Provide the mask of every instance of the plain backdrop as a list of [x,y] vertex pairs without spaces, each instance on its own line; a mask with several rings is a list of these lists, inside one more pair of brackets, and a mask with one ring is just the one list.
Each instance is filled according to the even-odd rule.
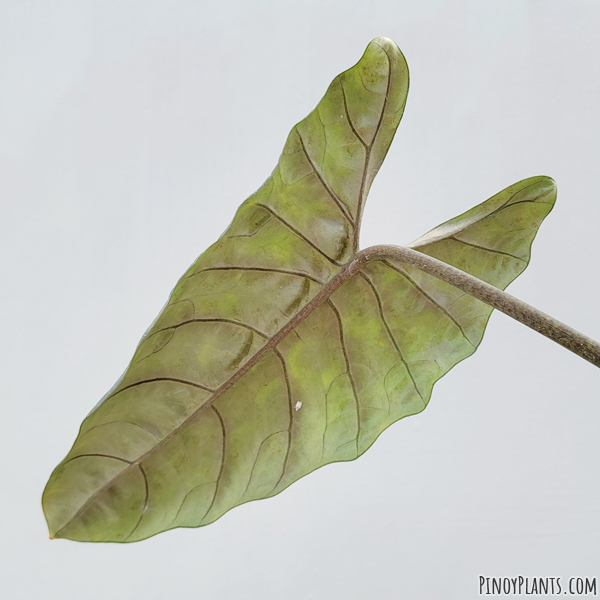
[[509,288],[513,294],[599,340],[600,2],[577,0],[390,0],[201,1],[167,0],[0,0],[0,168],[2,292],[0,484],[0,596],[9,599],[124,599],[309,600],[476,599],[479,576],[600,577],[600,370],[507,317],[494,312],[480,350],[436,384],[428,410],[391,426],[359,461],[328,466],[297,482],[276,498],[243,505],[204,529],[172,531],[134,545],[86,544],[49,539],[39,500],[48,476],[68,450],[84,417],[121,374],[141,337],[185,269],[225,229],[239,204],[271,174],[290,128],[312,110],[335,75],[356,63],[370,39],[382,34],[398,42],[411,68],[411,87],[405,116],[366,206],[361,244],[406,243],[524,177],[549,174],[558,182],[558,202],[535,240],[530,268]]

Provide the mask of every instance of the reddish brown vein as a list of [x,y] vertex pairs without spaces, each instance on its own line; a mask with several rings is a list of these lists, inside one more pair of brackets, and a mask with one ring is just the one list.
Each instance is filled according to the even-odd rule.
[[[362,271],[359,273],[368,284],[374,293],[379,310],[381,320],[384,325],[389,337],[393,344],[401,361],[406,369],[412,381],[415,390],[425,405],[425,403],[423,396],[418,387],[409,365],[405,359],[397,341],[386,320],[383,308],[383,305],[380,294],[376,287],[369,277]],[[389,402],[389,396],[388,398],[388,404]]]
[[303,272],[283,269],[263,267],[245,266],[220,266],[216,267],[210,267],[202,269],[188,276],[188,279],[205,272],[212,271],[253,271],[269,273],[274,273],[290,275],[308,279],[320,285],[324,285],[324,282],[315,277]]
[[283,371],[286,384],[288,403],[289,418],[288,433],[288,444],[281,474],[275,485],[269,494],[271,494],[279,485],[285,474],[291,448],[292,440],[293,414],[293,405],[291,386],[286,363],[284,358],[280,351],[276,348],[274,348],[274,352],[280,361],[282,366]]
[[221,462],[219,472],[217,479],[214,494],[211,503],[200,522],[201,523],[209,514],[214,505],[218,493],[223,472],[226,458],[226,430],[224,422],[222,416],[218,410],[214,405],[211,405],[211,408],[217,416],[219,420],[221,426],[222,434],[222,449]]
[[336,266],[340,267],[344,265],[332,258],[314,243],[281,216],[272,208],[261,203],[254,204],[270,212],[273,216],[298,237],[308,245],[310,246],[330,262]]
[[328,194],[348,221],[354,228],[354,220],[345,204],[337,196],[330,187],[316,167],[311,158],[305,146],[304,141],[299,131],[296,130],[304,154],[314,173]]
[[329,298],[327,303],[333,311],[336,317],[338,326],[340,343],[346,366],[346,371],[352,387],[356,408],[357,422],[356,445],[356,451],[358,456],[358,446],[361,428],[360,408],[360,404],[354,378],[351,369],[344,334],[343,324],[341,316],[337,308]]

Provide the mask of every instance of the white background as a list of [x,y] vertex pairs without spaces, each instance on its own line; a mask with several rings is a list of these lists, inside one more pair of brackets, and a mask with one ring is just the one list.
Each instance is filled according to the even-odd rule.
[[238,507],[207,528],[171,531],[140,543],[95,545],[48,539],[39,499],[48,476],[70,447],[82,419],[122,373],[138,341],[184,270],[225,228],[237,207],[272,171],[290,128],[314,107],[335,75],[355,63],[372,37],[385,34],[400,44],[411,69],[411,88],[405,116],[366,207],[361,245],[407,242],[522,178],[544,174],[557,179],[558,203],[538,234],[530,267],[509,291],[594,338],[599,337],[600,3],[594,0],[353,1],[229,2],[133,0],[0,0],[0,168],[2,292],[0,484],[0,595],[8,599],[358,599],[461,599],[477,597],[478,576],[600,576],[600,370],[503,315],[494,313],[480,350],[437,384],[427,411],[396,424],[357,462],[327,466],[296,483],[278,497]]

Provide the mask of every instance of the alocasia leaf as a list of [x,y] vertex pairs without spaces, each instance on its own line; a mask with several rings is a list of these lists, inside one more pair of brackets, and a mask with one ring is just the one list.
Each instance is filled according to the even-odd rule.
[[[329,462],[352,460],[364,452],[391,423],[426,408],[434,382],[477,349],[492,308],[421,270],[377,254],[357,251],[361,216],[367,192],[386,154],[403,112],[408,88],[408,71],[404,58],[392,40],[376,38],[356,65],[336,78],[315,110],[292,129],[276,169],[262,187],[242,204],[228,230],[192,266],[174,288],[168,303],[141,341],[125,374],[83,423],[72,450],[53,472],[42,498],[51,536],[86,541],[138,541],[170,528],[207,525],[240,503],[276,495],[296,480]],[[517,183],[468,212],[436,228],[412,244],[412,248],[466,271],[503,289],[528,265],[532,240],[555,200],[555,182],[543,176]]]

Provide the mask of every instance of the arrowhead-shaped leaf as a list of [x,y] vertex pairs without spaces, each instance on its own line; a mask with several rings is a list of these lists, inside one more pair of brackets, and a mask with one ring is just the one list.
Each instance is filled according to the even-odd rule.
[[[492,308],[418,269],[377,257],[358,268],[356,260],[360,221],[366,195],[389,147],[403,112],[408,88],[408,70],[402,54],[390,39],[376,38],[356,65],[335,78],[317,108],[291,131],[277,167],[261,189],[242,204],[228,230],[193,265],[176,286],[167,305],[141,341],[125,374],[83,423],[72,450],[53,472],[42,499],[51,535],[85,541],[137,541],[174,527],[194,527],[209,524],[240,503],[276,495],[296,480],[327,463],[356,459],[392,422],[425,409],[435,382],[479,345]],[[556,198],[552,179],[537,177],[517,183],[473,209],[426,234],[411,246],[501,288],[506,287],[528,264],[532,240]]]

